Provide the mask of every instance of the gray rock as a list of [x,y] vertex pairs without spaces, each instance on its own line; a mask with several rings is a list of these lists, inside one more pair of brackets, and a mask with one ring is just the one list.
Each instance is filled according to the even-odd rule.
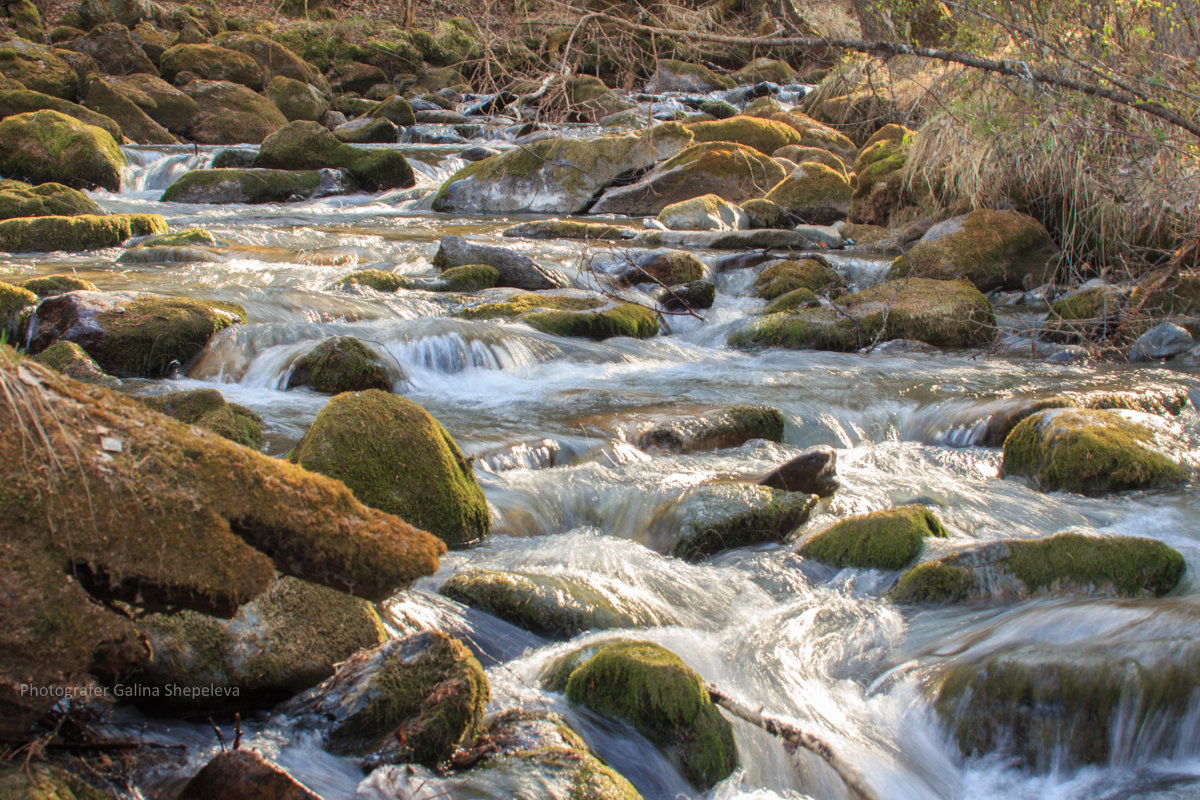
[[499,151],[480,146],[472,146],[459,153],[458,157],[470,162],[479,161],[492,156],[497,155]]
[[571,285],[568,277],[560,271],[541,267],[528,257],[503,248],[471,243],[457,236],[445,236],[433,261],[435,266],[443,270],[453,267],[474,264],[482,264],[494,267],[500,274],[500,285],[531,291],[561,288]]
[[340,125],[333,129],[333,133],[340,141],[348,143],[396,143],[399,137],[399,130],[390,120],[367,117],[362,117]]
[[443,126],[431,124],[418,124],[410,126],[403,132],[402,139],[404,143],[429,144],[465,144],[468,140],[451,129]]
[[846,242],[840,231],[831,226],[801,224],[794,227],[794,231],[814,242],[836,250],[845,246]]
[[430,110],[414,111],[416,123],[433,124],[462,124],[471,122],[470,118],[463,114],[454,111],[442,109]]
[[1184,328],[1171,322],[1162,322],[1141,335],[1134,343],[1129,352],[1130,360],[1136,362],[1152,361],[1171,358],[1192,349],[1195,345],[1192,335]]

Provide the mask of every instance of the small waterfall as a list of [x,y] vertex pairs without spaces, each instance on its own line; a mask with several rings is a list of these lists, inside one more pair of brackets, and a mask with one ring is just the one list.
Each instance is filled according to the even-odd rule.
[[121,194],[160,193],[189,170],[209,168],[218,149],[181,148],[176,147],[165,150],[126,146],[122,148],[128,162],[123,172],[121,186]]

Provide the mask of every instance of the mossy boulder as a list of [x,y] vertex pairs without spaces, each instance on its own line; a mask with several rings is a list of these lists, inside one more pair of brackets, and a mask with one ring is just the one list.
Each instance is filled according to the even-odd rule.
[[412,108],[406,99],[397,94],[380,103],[371,113],[370,117],[387,119],[399,127],[404,127],[416,124],[416,119]]
[[136,104],[152,119],[174,134],[188,133],[196,124],[200,116],[199,105],[191,97],[155,75],[138,73],[122,77],[111,77],[110,83]]
[[310,84],[317,84],[319,89],[327,89],[324,80],[317,71],[298,55],[279,42],[259,34],[241,31],[228,31],[217,36],[212,40],[215,45],[247,55],[257,63],[266,77],[279,76]]
[[89,281],[68,274],[57,274],[18,280],[15,285],[29,290],[41,298],[78,290],[96,291],[97,287]]
[[612,276],[614,280],[622,284],[633,285],[648,283],[656,283],[666,286],[677,285],[703,279],[708,274],[703,262],[690,253],[674,250],[664,250],[645,253],[626,253],[619,262],[606,262],[602,267],[604,272]]
[[591,139],[569,139],[547,138],[465,166],[447,180],[433,199],[433,210],[444,212],[507,213],[513,212],[580,213],[587,209],[596,195],[623,174],[635,170],[644,170],[660,160],[674,156],[691,143],[692,135],[677,123],[666,123],[637,135]]
[[31,41],[44,41],[46,36],[41,17],[37,5],[31,0],[8,0],[5,6],[6,15],[11,22],[18,36]]
[[715,301],[716,291],[715,284],[710,280],[699,280],[688,283],[664,288],[657,294],[656,298],[663,308],[670,311],[699,310],[711,308]]
[[826,150],[815,147],[799,145],[788,145],[774,152],[773,157],[786,159],[798,165],[808,162],[813,162],[825,165],[844,175],[848,172],[845,163],[836,155]]
[[460,747],[470,747],[482,731],[484,708],[491,694],[483,670],[471,652],[458,640],[439,632],[427,632],[392,640],[372,650],[357,654],[340,664],[332,677],[286,706],[290,713],[311,721],[311,726],[324,732],[326,747],[334,753],[364,757],[371,766],[384,763],[417,763],[433,767],[448,759]]
[[118,22],[112,21],[97,26],[78,37],[62,43],[63,48],[88,56],[99,66],[101,71],[108,74],[121,75],[135,73],[157,74],[157,69],[153,61],[139,45],[127,28]]
[[24,311],[36,305],[39,298],[35,293],[26,288],[19,287],[8,283],[0,282],[0,330],[10,341],[16,339]]
[[211,44],[179,44],[163,52],[158,69],[167,81],[175,81],[180,72],[188,72],[200,79],[212,81],[228,81],[245,86],[255,91],[263,89],[263,70],[255,60],[244,53]]
[[754,229],[785,229],[790,227],[794,222],[786,211],[775,202],[762,198],[752,198],[741,203],[741,208],[748,215],[749,228]]
[[805,289],[814,294],[833,288],[842,286],[844,282],[821,258],[804,258],[799,260],[785,260],[771,264],[755,278],[754,286],[758,297],[767,300],[773,300],[798,289]]
[[317,122],[321,121],[329,110],[330,104],[317,88],[309,84],[280,75],[272,78],[265,91],[266,95],[289,121],[306,120]]
[[85,781],[60,767],[35,761],[12,763],[0,769],[0,796],[8,800],[105,800],[108,794],[91,786]]
[[1043,225],[1029,216],[1013,211],[978,210],[934,225],[893,267],[889,277],[910,276],[943,279],[967,279],[983,292],[998,288],[1017,289],[1032,289],[1055,276],[1058,249]]
[[399,137],[399,131],[394,123],[389,120],[380,118],[361,117],[337,126],[332,132],[339,141],[346,143],[360,144],[373,143],[395,144]]
[[252,204],[290,202],[300,201],[316,196],[345,193],[353,185],[346,174],[333,170],[252,169],[199,169],[189,171],[169,185],[160,198],[162,202],[213,204],[243,203]]
[[44,110],[56,111],[83,123],[103,129],[116,141],[121,141],[122,129],[116,121],[103,113],[51,95],[24,89],[7,89],[0,92],[0,117],[8,117],[18,114]]
[[801,556],[840,567],[894,570],[903,568],[918,556],[924,539],[928,537],[946,538],[948,534],[937,516],[926,507],[919,505],[907,505],[848,518],[839,522],[808,540],[799,551]]
[[487,299],[458,311],[455,315],[468,319],[507,319],[514,320],[527,313],[545,310],[563,310],[574,311],[599,309],[605,305],[605,301],[597,297],[572,293],[546,292],[515,293],[503,299]]
[[113,389],[121,384],[121,380],[105,373],[94,360],[76,342],[60,341],[50,346],[34,357],[35,360],[77,381],[97,384]]
[[177,138],[154,120],[142,109],[117,88],[116,84],[98,76],[92,76],[88,82],[83,102],[85,106],[112,119],[118,124],[123,135],[132,142],[140,144],[178,144]]
[[154,214],[117,214],[102,216],[85,214],[74,216],[47,216],[15,218],[0,221],[0,252],[53,252],[58,251],[77,252],[117,246],[131,238],[165,232],[167,227],[164,217]]
[[359,340],[349,336],[338,336],[326,340],[302,357],[296,362],[288,379],[287,388],[306,386],[320,392],[335,394],[373,389],[391,391],[396,375],[395,370],[384,364],[376,353]]
[[829,224],[844,219],[848,214],[852,189],[844,174],[823,164],[809,161],[801,164],[768,192],[765,199],[774,202],[793,217],[803,222],[819,225]]
[[598,341],[620,336],[642,339],[651,338],[659,333],[659,323],[656,313],[649,308],[629,303],[618,303],[609,307],[596,310],[547,310],[535,311],[522,315],[518,320],[542,332],[558,336],[587,338]]
[[609,593],[565,575],[471,569],[455,573],[439,589],[440,593],[466,605],[482,610],[540,635],[566,639],[590,630],[629,628],[677,623],[677,621],[626,598],[613,599]]
[[768,115],[770,120],[786,125],[802,136],[800,144],[806,147],[814,147],[831,152],[847,164],[853,163],[860,148],[849,138],[838,130],[818,121],[795,109],[785,111],[777,111]]
[[689,147],[655,168],[634,184],[608,189],[592,207],[589,213],[602,214],[656,215],[671,204],[710,194],[734,203],[763,195],[784,177],[784,170],[777,162],[748,146],[726,142],[710,142]]
[[79,87],[79,76],[60,55],[58,50],[20,38],[13,38],[0,44],[0,75],[18,82],[28,89],[70,101],[76,99]]
[[[1046,340],[1065,343],[1090,342],[1110,338],[1126,320],[1131,303],[1130,291],[1124,287],[1101,285],[1075,291],[1053,302],[1039,335]],[[1144,327],[1136,320],[1130,320],[1129,328],[1139,332]]]
[[198,117],[189,132],[190,139],[201,144],[224,144],[259,143],[271,133],[287,124],[287,119],[270,100],[246,87],[229,81],[211,81],[196,79],[186,84],[182,89],[198,106]]
[[397,273],[376,269],[367,269],[353,273],[338,281],[339,285],[344,287],[357,286],[364,286],[381,293],[391,293],[410,286],[407,278]]
[[[226,617],[266,589],[278,570],[376,601],[436,569],[443,543],[396,518],[363,506],[340,482],[313,474],[163,416],[114,391],[75,382],[6,348],[0,350],[0,384],[20,389],[21,401],[11,392],[0,393],[0,430],[40,430],[38,437],[0,436],[0,519],[4,553],[0,570],[9,599],[0,610],[0,735],[17,738],[58,700],[20,694],[18,686],[29,683],[69,690],[92,678],[113,681],[150,657],[128,614],[108,610],[119,604],[141,613],[186,608]],[[90,454],[62,470],[63,453]]]
[[474,477],[471,461],[464,456],[447,431],[420,406],[402,397],[378,390],[339,394],[325,406],[288,458],[310,470],[342,480],[364,503],[396,515],[456,546],[475,543],[487,535],[491,523],[486,501]]
[[911,147],[912,131],[897,125],[888,125],[876,133],[859,154],[854,164],[855,179],[849,213],[849,218],[853,223],[885,226],[889,224],[892,214],[902,206],[909,198],[904,186],[903,173]]
[[760,439],[778,442],[782,440],[785,423],[782,413],[769,406],[735,406],[713,410],[700,415],[680,417],[657,425],[639,435],[637,441],[639,448],[664,450],[683,453],[739,446],[749,440]]
[[18,180],[0,180],[0,220],[24,217],[51,216],[70,216],[82,214],[98,215],[104,213],[96,202],[81,192],[59,183],[44,183],[33,186]]
[[212,335],[230,325],[245,321],[244,311],[233,305],[139,293],[75,291],[46,298],[39,304],[30,324],[29,352],[36,354],[58,340],[74,341],[84,348],[106,372],[121,377],[162,377],[175,369],[185,367],[204,347]]
[[693,135],[696,143],[711,142],[728,142],[740,144],[753,149],[765,155],[770,155],[784,146],[802,143],[802,136],[792,127],[777,121],[755,117],[740,115],[729,119],[692,123],[685,126]]
[[1005,440],[1002,474],[1030,477],[1043,491],[1066,491],[1089,495],[1098,495],[1128,489],[1150,489],[1182,483],[1190,477],[1187,469],[1156,450],[1152,431],[1143,425],[1129,421],[1116,412],[1096,409],[1061,408],[1042,411],[1026,418],[1016,425]]
[[574,220],[537,220],[516,225],[506,229],[503,233],[504,237],[540,240],[560,239],[589,241],[591,240],[608,241],[632,239],[637,233],[630,228],[603,223]]
[[995,319],[991,304],[976,288],[966,281],[943,281],[924,279],[907,279],[886,282],[870,288],[837,298],[838,310],[828,307],[806,308],[790,313],[772,313],[755,320],[732,334],[728,342],[735,347],[775,346],[793,349],[816,349],[848,352],[858,350],[878,342],[894,339],[911,339],[942,347],[966,347],[985,344],[993,340],[996,334]]
[[472,242],[457,236],[443,236],[432,264],[439,269],[445,270],[453,267],[471,265],[486,265],[495,268],[500,275],[498,285],[532,291],[563,288],[571,283],[564,273],[556,269],[542,267],[527,256],[510,249]]
[[539,110],[544,113],[564,113],[568,121],[595,123],[611,115],[632,109],[633,105],[625,101],[599,78],[591,75],[572,75],[565,80],[562,86],[561,94],[551,94],[552,102],[542,101]]
[[736,85],[734,80],[727,76],[718,74],[702,65],[674,59],[658,59],[655,65],[655,70],[644,91],[655,93],[673,92],[702,93],[731,88]]
[[737,116],[740,113],[736,107],[724,101],[716,100],[707,100],[700,103],[699,109],[701,113],[707,115],[709,118],[718,120],[727,119]]
[[0,170],[6,177],[19,178],[35,184],[53,182],[80,189],[103,188],[115,191],[120,188],[120,174],[126,160],[114,138],[105,130],[79,121],[57,111],[43,110],[9,116],[0,121]]
[[[218,390],[212,389],[199,389],[137,398],[148,407],[186,423],[208,429],[225,438],[256,450],[261,449],[265,443],[262,427],[262,419],[251,410],[239,405],[228,403]],[[48,349],[58,346],[61,342]]]
[[969,548],[914,567],[902,576],[892,596],[899,603],[952,603],[968,601],[1013,602],[1037,595],[1111,597],[1158,597],[1173,591],[1187,570],[1182,554],[1159,540],[1137,537],[1100,537],[1068,532],[1037,540],[1007,540]]
[[799,492],[783,491],[764,486],[744,484],[715,484],[696,488],[685,493],[650,532],[648,544],[652,548],[689,561],[699,561],[727,549],[787,541],[800,525],[806,522],[818,502],[818,496]]
[[293,122],[270,135],[262,143],[254,163],[254,167],[290,170],[314,170],[326,168],[344,168],[363,189],[373,191],[412,187],[415,183],[412,167],[398,151],[389,149],[364,149],[343,143],[319,123],[308,121]]
[[783,85],[793,83],[797,80],[797,75],[794,69],[784,61],[765,57],[761,57],[753,60],[734,73],[734,77],[740,85],[756,84],[765,81]]
[[353,93],[359,95],[364,94],[377,84],[388,84],[387,76],[380,67],[360,62],[350,61],[333,65],[326,74],[333,92],[340,94]]
[[490,265],[464,265],[450,268],[442,272],[437,287],[439,291],[470,293],[493,287],[497,285],[501,279],[500,272],[491,266]]
[[737,230],[749,228],[749,220],[745,212],[736,206],[713,194],[708,194],[666,206],[658,214],[658,220],[672,230]]
[[731,774],[738,764],[732,729],[710,698],[701,678],[676,655],[656,644],[624,640],[609,640],[567,655],[554,666],[548,680],[550,689],[563,692],[570,701],[584,706],[601,715],[628,721],[676,762],[684,775],[697,788],[708,789]]

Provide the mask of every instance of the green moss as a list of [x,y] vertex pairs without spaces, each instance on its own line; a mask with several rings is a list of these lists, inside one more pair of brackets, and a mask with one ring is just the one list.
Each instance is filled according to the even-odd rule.
[[531,311],[550,310],[575,311],[597,309],[605,304],[597,298],[553,294],[533,293],[522,293],[513,295],[505,300],[485,303],[459,312],[458,316],[470,319],[486,319],[505,318],[512,319]]
[[905,603],[929,603],[936,604],[960,602],[967,599],[977,587],[977,580],[974,574],[963,567],[938,561],[934,561],[919,565],[905,572],[894,590],[893,597],[896,602]]
[[336,395],[322,411],[289,456],[292,461],[314,471],[342,480],[367,505],[392,513],[454,545],[466,545],[482,539],[490,528],[490,519],[485,498],[475,480],[471,464],[442,426],[419,406],[406,399],[377,390]]
[[279,169],[198,169],[189,171],[169,185],[159,200],[166,202],[228,203],[241,202],[253,204],[279,202],[309,197],[321,186],[321,173],[314,170],[294,171]]
[[178,231],[162,234],[140,242],[138,246],[149,247],[187,247],[191,246],[208,247],[218,247],[222,245],[209,231],[201,228],[187,228]]
[[752,228],[767,229],[783,229],[789,227],[790,215],[777,204],[772,201],[764,199],[751,199],[741,202],[741,208],[749,215]]
[[794,311],[801,308],[810,308],[819,306],[820,302],[817,296],[812,290],[805,288],[798,288],[780,295],[770,302],[763,310],[763,314],[771,314]]
[[643,339],[655,336],[660,329],[656,312],[642,306],[626,303],[622,303],[616,306],[597,311],[577,311],[559,310],[537,311],[522,315],[519,320],[543,332],[560,336],[579,337],[601,340],[621,336]]
[[814,258],[805,258],[800,260],[787,260],[771,264],[756,277],[754,284],[757,296],[766,300],[772,300],[797,289],[808,289],[810,294],[843,285],[842,279],[821,260]]
[[784,541],[808,519],[818,500],[817,496],[750,485],[715,485],[695,490],[686,497],[681,508],[682,523],[669,550],[671,555],[690,561],[699,561],[727,549]]
[[673,250],[652,253],[633,257],[621,277],[623,282],[632,285],[651,282],[657,282],[667,286],[689,283],[703,279],[706,275],[704,264],[692,254]]
[[511,238],[538,239],[603,240],[618,240],[631,238],[634,232],[630,229],[603,223],[597,223],[572,220],[539,220],[516,225],[505,230],[503,236]]
[[23,85],[29,89],[67,100],[73,100],[78,92],[79,78],[76,72],[59,56],[54,48],[19,39],[11,39],[0,46],[0,74]]
[[44,763],[16,761],[0,769],[0,796],[7,800],[106,800],[106,793],[90,786],[84,781],[59,767]]
[[244,446],[259,450],[265,445],[261,417],[243,406],[227,403],[219,391],[211,388],[137,398],[149,407],[183,422],[204,428]]
[[399,274],[376,269],[360,270],[345,277],[338,283],[343,286],[366,286],[378,292],[389,293],[408,287],[409,283],[405,277]]
[[731,118],[739,114],[737,108],[724,101],[715,100],[717,101],[705,101],[700,104],[700,111],[715,120],[722,120]]
[[109,387],[119,386],[122,381],[104,373],[97,363],[77,343],[66,341],[58,341],[35,356],[35,360],[60,372],[69,377],[83,382],[94,383]]
[[217,389],[199,389],[137,398],[146,406],[188,424],[195,424],[205,415],[227,405],[223,395]]
[[89,214],[98,215],[104,213],[98,204],[81,192],[58,183],[44,183],[37,186],[31,186],[20,181],[4,180],[0,182],[0,220],[14,218],[44,216],[70,216],[80,214]]
[[780,148],[788,145],[801,144],[802,136],[792,128],[782,123],[771,120],[741,115],[729,119],[695,123],[684,126],[694,135],[696,143],[707,142],[731,142],[748,146],[768,156]]
[[288,387],[308,386],[319,392],[334,394],[375,389],[391,392],[393,372],[381,363],[378,356],[357,338],[346,336],[338,336],[324,341],[296,362],[288,381]]
[[395,149],[365,149],[341,142],[335,135],[318,123],[310,121],[295,121],[277,130],[264,140],[254,162],[254,167],[283,170],[315,170],[325,168],[345,168],[366,191],[373,191],[412,187],[415,183],[415,177],[406,159]]
[[1172,591],[1183,577],[1186,567],[1183,557],[1178,551],[1157,540],[1138,537],[1099,537],[1070,533],[1065,533],[1039,540],[1023,540],[1010,542],[1011,554],[1007,561],[1008,566],[1031,591],[1052,590],[1062,581],[1082,585],[1111,585],[1119,595],[1134,597],[1147,595],[1160,596]]
[[847,217],[852,190],[844,174],[823,164],[809,161],[803,164],[767,192],[766,199],[775,203],[790,214],[810,224],[830,224]]
[[639,447],[645,449],[653,448],[684,452],[739,446],[752,438],[781,442],[786,421],[778,409],[764,405],[746,405],[721,408],[696,416],[683,416],[658,425],[640,435],[637,441]]
[[273,77],[265,90],[266,95],[289,121],[304,120],[319,121],[329,108],[329,102],[307,83],[280,75]]
[[190,72],[204,80],[233,82],[257,91],[263,88],[263,70],[253,58],[240,52],[211,44],[179,44],[166,50],[160,58],[159,67],[164,78],[172,83],[180,72]]
[[57,111],[42,110],[9,116],[0,121],[0,170],[6,177],[19,178],[34,183],[58,182],[74,188],[103,188],[113,191],[119,190],[121,169],[127,162],[114,137],[103,129],[79,121]]
[[[1118,289],[1106,285],[1078,291],[1054,302],[1041,332],[1042,338],[1063,343],[1091,341],[1106,338],[1114,332],[1125,319],[1126,310],[1130,303],[1129,297]],[[1139,331],[1143,326],[1134,321],[1134,328]]]
[[469,293],[496,286],[500,279],[500,272],[490,265],[463,265],[450,268],[441,273],[439,286],[439,290],[445,291]]
[[775,157],[783,157],[798,165],[809,162],[813,162],[825,165],[842,175],[846,175],[848,171],[845,164],[840,157],[826,150],[815,147],[793,145],[783,148],[775,153]]
[[1153,436],[1145,427],[1130,422],[1110,411],[1065,408],[1036,413],[1019,422],[1005,440],[1002,474],[1031,476],[1044,491],[1069,491],[1091,496],[1126,489],[1144,489],[1180,483],[1188,479],[1188,470],[1151,448]]
[[76,252],[117,246],[131,238],[165,232],[168,228],[165,219],[158,214],[114,214],[105,216],[88,215],[70,216],[48,216],[12,219],[0,221],[0,251],[13,252],[48,252],[61,251]]
[[711,308],[715,301],[716,291],[714,283],[709,280],[700,280],[662,289],[655,298],[666,310],[683,310],[687,308],[695,310],[701,310]]
[[907,505],[845,519],[810,539],[799,551],[802,556],[841,567],[872,568],[895,570],[902,568],[916,558],[921,548],[921,540],[928,536],[946,538],[948,534],[938,519],[930,510],[920,505]]
[[40,297],[44,297],[76,290],[96,291],[97,287],[90,282],[71,275],[53,275],[26,279],[18,282],[20,286],[34,292]]
[[698,788],[707,789],[731,774],[738,764],[732,728],[712,702],[700,677],[670,651],[651,643],[617,640],[603,643],[572,664],[569,656],[553,688],[564,691],[568,699],[603,715],[628,720],[644,735],[662,748],[677,761],[687,779]]

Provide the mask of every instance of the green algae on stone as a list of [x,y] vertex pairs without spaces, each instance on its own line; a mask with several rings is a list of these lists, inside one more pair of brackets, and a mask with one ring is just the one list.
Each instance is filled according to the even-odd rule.
[[684,495],[671,518],[678,521],[669,534],[673,540],[668,549],[669,554],[688,561],[698,561],[727,549],[786,541],[797,528],[808,520],[819,499],[816,495],[779,490],[763,486],[740,484],[716,484],[696,488]]
[[287,388],[298,386],[307,386],[319,392],[335,394],[373,389],[391,391],[395,372],[381,362],[378,355],[358,339],[348,336],[338,336],[323,341],[296,362],[287,382]]
[[160,198],[161,202],[210,203],[216,204],[239,203],[257,204],[292,201],[309,198],[322,187],[322,173],[315,170],[259,169],[196,169],[187,172],[169,185]]
[[610,640],[578,651],[563,658],[554,669],[549,679],[550,689],[564,692],[569,700],[602,715],[626,720],[671,757],[689,781],[698,788],[706,790],[730,775],[738,764],[732,728],[710,698],[702,679],[676,655],[656,644],[625,640]]
[[656,312],[643,306],[627,303],[620,303],[608,308],[588,311],[556,310],[536,311],[520,316],[519,321],[545,333],[559,336],[588,338],[597,341],[620,336],[642,339],[653,337],[660,331]]
[[293,170],[314,170],[326,168],[346,169],[364,189],[372,192],[413,186],[416,182],[411,167],[403,156],[395,149],[364,149],[342,142],[324,126],[312,121],[295,121],[266,136],[253,163],[258,168]]
[[0,252],[53,252],[58,251],[75,252],[100,249],[117,246],[132,238],[166,232],[167,228],[166,220],[158,214],[121,214],[101,215],[84,214],[73,216],[46,216],[15,218],[0,221]]
[[463,265],[447,269],[441,273],[438,285],[438,291],[469,293],[478,291],[496,286],[501,277],[499,271],[489,265]]
[[908,505],[844,519],[808,540],[799,551],[802,556],[840,567],[871,568],[894,570],[903,568],[919,555],[923,539],[930,536],[944,538],[949,534],[932,511],[921,505]]
[[376,269],[359,270],[338,281],[340,286],[365,286],[382,293],[392,293],[409,286],[409,282],[406,277],[397,273]]
[[843,285],[842,279],[820,258],[804,258],[799,260],[785,260],[770,265],[757,276],[754,283],[757,296],[766,300],[772,300],[797,289],[806,289],[813,293]]
[[489,531],[490,518],[484,494],[476,482],[470,460],[466,458],[445,429],[422,408],[408,399],[378,390],[338,394],[325,406],[288,458],[306,468],[341,480],[367,505],[394,514],[457,547],[480,541]]
[[897,125],[889,125],[879,131],[863,148],[854,164],[855,179],[849,214],[850,221],[863,224],[887,225],[893,212],[900,206],[905,198],[902,171],[906,164],[911,143],[912,131]]
[[601,299],[593,297],[583,297],[553,293],[540,293],[529,292],[514,294],[503,300],[486,302],[460,311],[455,315],[468,319],[494,319],[499,318],[514,319],[528,312],[552,309],[557,310],[590,310],[602,307],[605,303]]
[[9,116],[0,121],[0,174],[34,183],[54,182],[81,189],[100,188],[116,191],[120,188],[121,170],[127,162],[115,139],[107,131],[52,110],[42,110]]
[[766,81],[782,85],[794,83],[797,77],[796,71],[784,61],[765,57],[760,57],[751,61],[733,74],[740,85],[751,85]]
[[898,603],[929,604],[943,604],[960,602],[969,599],[978,588],[978,582],[974,573],[965,567],[939,560],[921,564],[905,572],[902,576],[893,593],[893,599]]
[[112,388],[121,385],[120,379],[107,375],[91,357],[77,343],[66,341],[58,341],[34,357],[35,360],[73,379],[88,383],[93,383]]
[[783,229],[789,227],[791,220],[789,214],[777,204],[764,198],[751,199],[741,202],[741,208],[748,214],[750,221],[750,228],[755,229]]
[[820,306],[820,300],[812,290],[807,288],[797,288],[780,295],[772,300],[763,310],[764,315],[787,312],[792,312],[802,308],[814,308]]
[[0,180],[0,219],[45,216],[70,216],[82,214],[100,215],[104,213],[98,204],[82,192],[58,183],[43,183],[34,187],[17,180]]
[[784,146],[802,143],[802,136],[792,128],[777,121],[743,115],[722,120],[693,123],[684,126],[693,134],[695,142],[732,142],[752,148],[766,155],[770,155]]
[[1128,489],[1149,489],[1178,484],[1188,480],[1189,470],[1153,449],[1153,435],[1148,428],[1129,421],[1110,410],[1063,408],[1043,411],[1028,417],[1016,425],[1005,440],[1002,474],[1029,476],[1043,491],[1066,491],[1089,495],[1097,495]]
[[288,123],[287,119],[269,99],[242,85],[228,81],[214,81],[195,79],[182,86],[183,92],[197,104],[197,118],[188,133],[190,139],[200,144],[247,144],[260,143],[266,136]]
[[223,244],[206,229],[193,227],[154,236],[138,243],[139,247],[217,247]]

